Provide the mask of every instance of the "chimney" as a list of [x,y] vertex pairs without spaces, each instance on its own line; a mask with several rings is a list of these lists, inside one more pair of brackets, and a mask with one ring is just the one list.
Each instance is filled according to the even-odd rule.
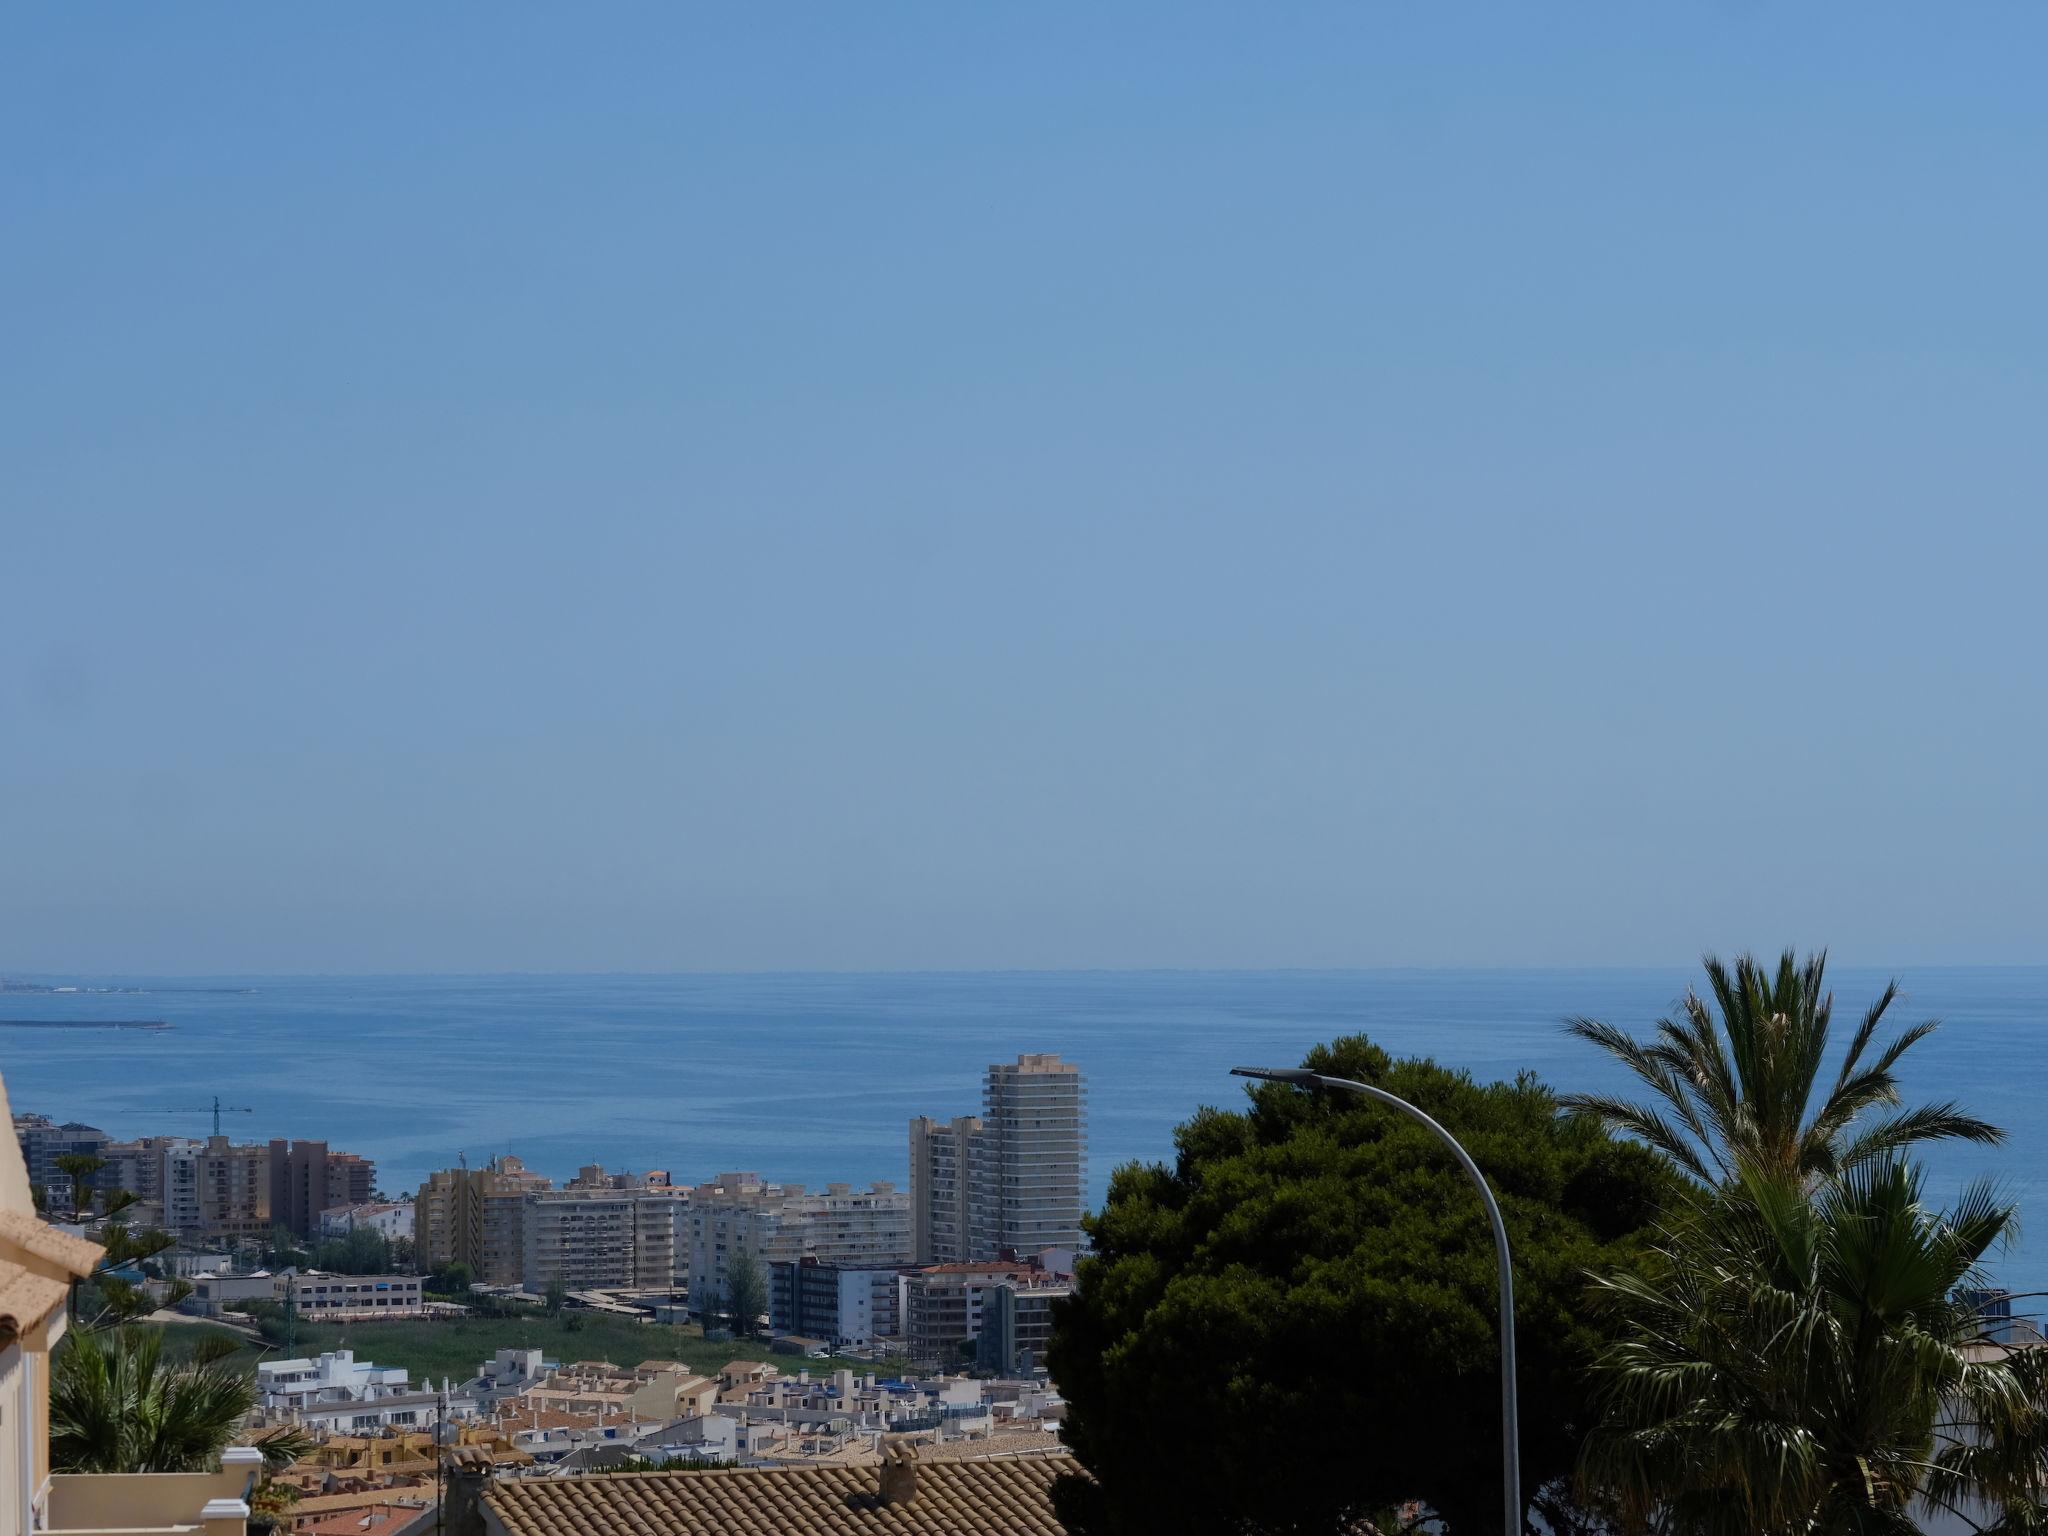
[[892,1507],[905,1507],[914,1503],[917,1496],[917,1459],[913,1444],[906,1439],[885,1444],[880,1475],[880,1494],[883,1502]]

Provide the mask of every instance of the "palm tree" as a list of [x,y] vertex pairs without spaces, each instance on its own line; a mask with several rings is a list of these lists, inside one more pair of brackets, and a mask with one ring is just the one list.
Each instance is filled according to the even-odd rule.
[[1601,1417],[1586,1442],[1581,1475],[1588,1487],[1616,1496],[1631,1522],[1704,1536],[1823,1536],[1913,1532],[1916,1499],[1947,1507],[2013,1489],[1974,1474],[1953,1430],[1958,1421],[1980,1427],[1976,1439],[1995,1445],[2030,1413],[2026,1383],[2000,1361],[1966,1347],[1982,1341],[1977,1317],[1953,1297],[2012,1224],[2014,1210],[1977,1183],[1945,1214],[1924,1209],[1918,1171],[1896,1158],[1865,1161],[1815,1189],[1801,1179],[1744,1166],[1721,1189],[1692,1191],[1665,1229],[1643,1272],[1603,1278],[1595,1292],[1615,1326],[1595,1368]]
[[1719,1021],[1705,1000],[1688,988],[1678,1020],[1660,1019],[1650,1042],[1640,1042],[1615,1026],[1582,1017],[1568,1021],[1568,1031],[1607,1050],[1654,1092],[1656,1102],[1647,1105],[1600,1093],[1564,1096],[1564,1107],[1587,1112],[1663,1151],[1679,1168],[1705,1184],[1733,1179],[1739,1164],[1808,1181],[1836,1175],[1922,1142],[1944,1138],[1996,1144],[2005,1133],[1945,1102],[1867,1118],[1867,1112],[1900,1104],[1894,1068],[1905,1052],[1937,1027],[1935,1020],[1913,1025],[1894,1038],[1867,1065],[1864,1056],[1899,989],[1894,981],[1867,1011],[1822,1102],[1810,1112],[1828,1046],[1833,997],[1824,987],[1825,951],[1800,964],[1788,949],[1773,974],[1746,954],[1730,969],[1710,954],[1703,960]]
[[[161,1360],[162,1336],[123,1330],[111,1335],[75,1332],[54,1360],[51,1374],[49,1436],[52,1469],[66,1472],[125,1473],[189,1472],[211,1468],[256,1404],[253,1381],[222,1363],[239,1345],[219,1336],[203,1342],[192,1363],[171,1366]],[[259,1441],[267,1465],[282,1466],[304,1454],[309,1442],[300,1434],[282,1434]]]

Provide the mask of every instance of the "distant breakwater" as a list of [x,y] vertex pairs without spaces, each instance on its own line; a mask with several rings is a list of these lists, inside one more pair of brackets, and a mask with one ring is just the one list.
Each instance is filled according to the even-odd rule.
[[159,1031],[169,1030],[174,1026],[168,1021],[159,1019],[151,1020],[72,1020],[10,1019],[0,1018],[0,1028],[56,1029],[105,1029]]

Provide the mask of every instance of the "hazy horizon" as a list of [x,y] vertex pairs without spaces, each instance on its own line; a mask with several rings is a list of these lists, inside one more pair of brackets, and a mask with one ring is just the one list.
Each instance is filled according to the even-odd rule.
[[535,11],[456,4],[372,18],[345,10],[21,8],[0,20],[1,282],[14,298],[0,373],[8,585],[0,625],[0,966],[50,975],[444,975],[1648,967],[1695,975],[1699,952],[1829,944],[1844,967],[2044,963],[2048,477],[2048,207],[2038,195],[2048,11],[1784,8],[1124,8]]

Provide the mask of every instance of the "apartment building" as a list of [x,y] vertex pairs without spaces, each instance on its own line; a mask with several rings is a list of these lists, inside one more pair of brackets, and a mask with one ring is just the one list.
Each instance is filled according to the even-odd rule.
[[715,1307],[726,1298],[730,1264],[735,1253],[748,1252],[766,1275],[772,1265],[811,1256],[821,1262],[854,1266],[902,1266],[912,1259],[912,1213],[909,1195],[886,1182],[859,1189],[847,1184],[831,1184],[822,1192],[810,1192],[802,1185],[769,1184],[752,1172],[733,1172],[690,1190],[680,1208],[684,1231],[683,1256],[692,1307],[700,1312]]
[[962,1262],[969,1258],[972,1169],[985,1124],[979,1116],[961,1116],[945,1122],[921,1116],[910,1121],[909,1138],[913,1260],[921,1264]]
[[71,1179],[58,1165],[58,1159],[68,1155],[102,1155],[111,1138],[103,1130],[78,1122],[54,1123],[49,1117],[38,1114],[12,1115],[12,1123],[30,1184],[44,1190],[53,1210],[70,1211],[72,1195]]
[[988,1295],[1002,1285],[1027,1282],[1045,1272],[1027,1264],[966,1264],[929,1267],[900,1277],[898,1305],[905,1351],[914,1362],[932,1368],[951,1368],[963,1364],[981,1332]]
[[777,1333],[825,1340],[839,1347],[866,1346],[898,1335],[900,1324],[897,1307],[900,1267],[832,1264],[809,1256],[792,1261],[778,1261],[770,1266],[769,1301],[771,1327]]
[[1014,1063],[992,1063],[985,1077],[982,1114],[942,1121],[920,1116],[909,1123],[914,1257],[925,1265],[1028,1258],[1050,1248],[1071,1249],[1080,1246],[1086,1166],[1085,1083],[1078,1067],[1054,1054],[1021,1054]]
[[1085,1084],[1078,1067],[1053,1054],[1024,1054],[1015,1062],[990,1065],[984,1091],[984,1127],[973,1147],[970,1201],[970,1260],[990,1260],[1006,1255],[1025,1257],[1049,1248],[1079,1248],[1085,1179]]
[[354,1154],[332,1152],[325,1141],[290,1141],[273,1138],[268,1145],[269,1206],[271,1220],[306,1241],[318,1238],[321,1212],[339,1206],[369,1203],[373,1192],[374,1164]]
[[578,1188],[530,1193],[523,1199],[524,1253],[521,1284],[535,1292],[558,1280],[572,1290],[603,1288],[667,1288],[676,1276],[676,1201],[666,1194],[599,1188]]
[[106,1164],[92,1180],[94,1188],[127,1190],[152,1209],[152,1217],[182,1238],[261,1238],[279,1222],[304,1239],[317,1237],[319,1212],[330,1207],[366,1203],[374,1191],[374,1164],[358,1155],[330,1151],[325,1142],[273,1140],[266,1144],[237,1145],[218,1133],[202,1141],[180,1136],[149,1136],[117,1142],[96,1128],[73,1122],[57,1125],[42,1115],[19,1115],[12,1119],[32,1183],[45,1187],[54,1209],[69,1211],[71,1186],[56,1160],[71,1152],[103,1157]]
[[431,1269],[458,1262],[467,1266],[476,1281],[494,1285],[517,1285],[522,1280],[525,1257],[524,1199],[527,1194],[552,1189],[550,1178],[528,1171],[520,1158],[507,1154],[475,1170],[464,1167],[435,1172],[421,1188],[414,1203],[414,1231],[419,1262]]
[[205,1147],[193,1138],[177,1136],[152,1136],[108,1143],[100,1154],[107,1161],[97,1180],[99,1188],[124,1190],[135,1195],[140,1202],[157,1208],[163,1227],[177,1234],[199,1234],[204,1229],[200,1162]]
[[1073,1282],[1066,1276],[1041,1275],[1000,1282],[983,1290],[975,1358],[979,1369],[1003,1376],[1042,1369],[1053,1326],[1055,1305],[1073,1294]]
[[202,1233],[211,1238],[265,1237],[271,1225],[270,1148],[262,1145],[236,1145],[224,1135],[209,1135],[196,1157],[197,1195]]

